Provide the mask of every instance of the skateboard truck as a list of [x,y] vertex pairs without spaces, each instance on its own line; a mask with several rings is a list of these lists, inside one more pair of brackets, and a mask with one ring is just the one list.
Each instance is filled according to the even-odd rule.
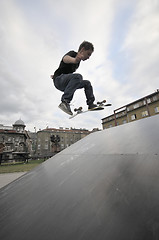
[[78,114],[82,112],[82,107],[78,107],[80,108],[75,108],[74,111],[75,112]]
[[97,105],[99,106],[104,106],[104,103],[106,103],[106,100],[104,100],[100,102],[98,100]]

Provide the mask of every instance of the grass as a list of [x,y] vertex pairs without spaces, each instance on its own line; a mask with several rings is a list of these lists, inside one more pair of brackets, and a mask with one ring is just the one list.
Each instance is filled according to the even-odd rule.
[[42,159],[40,160],[34,160],[30,161],[27,163],[20,162],[12,163],[2,163],[0,166],[0,174],[5,173],[23,172],[27,172],[34,168],[35,167],[45,161]]

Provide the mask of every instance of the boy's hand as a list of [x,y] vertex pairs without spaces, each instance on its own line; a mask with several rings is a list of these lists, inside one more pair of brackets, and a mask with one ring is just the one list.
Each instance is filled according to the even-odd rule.
[[83,50],[82,48],[77,54],[75,58],[75,63],[79,63],[80,61],[84,59]]

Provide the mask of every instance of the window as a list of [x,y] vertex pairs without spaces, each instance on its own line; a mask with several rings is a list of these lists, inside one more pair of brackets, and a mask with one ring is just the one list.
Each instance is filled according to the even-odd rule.
[[148,110],[144,111],[140,114],[142,114],[142,117],[148,116],[148,111],[146,111]]
[[159,111],[159,107],[155,107],[155,113],[158,113]]
[[46,137],[45,142],[45,146],[44,147],[46,151],[48,148],[48,139]]
[[134,115],[131,115],[131,120],[133,120],[137,119],[137,118],[136,114],[132,114]]
[[12,150],[11,149],[11,146],[7,146],[4,148],[8,151]]
[[24,147],[22,146],[25,146],[21,143],[19,146],[19,151],[22,151],[20,152],[24,151]]
[[48,143],[45,143],[45,150],[49,149],[48,148]]
[[64,149],[64,144],[61,144],[61,149]]
[[134,103],[134,107],[133,105],[134,109],[135,109],[139,107],[139,103],[135,104]]
[[157,96],[154,96],[153,99],[153,101],[157,101]]
[[151,99],[149,97],[147,100],[147,103],[151,103]]

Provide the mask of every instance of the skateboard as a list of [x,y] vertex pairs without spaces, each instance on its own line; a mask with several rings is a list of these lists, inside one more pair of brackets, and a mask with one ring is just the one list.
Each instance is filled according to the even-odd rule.
[[84,111],[82,107],[76,108],[74,110],[75,113],[71,116],[68,118],[71,119],[75,117],[80,114],[92,111],[95,111],[104,110],[104,108],[113,105],[111,104],[105,104],[106,102],[106,100],[104,100],[100,102],[97,102],[97,107],[91,109],[85,110]]

